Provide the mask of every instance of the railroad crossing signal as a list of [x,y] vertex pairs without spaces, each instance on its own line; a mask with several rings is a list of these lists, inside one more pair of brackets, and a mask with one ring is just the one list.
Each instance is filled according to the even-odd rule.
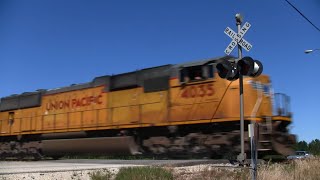
[[243,38],[243,37],[249,29],[250,29],[251,25],[250,23],[246,22],[240,30],[239,33],[235,33],[230,27],[227,27],[224,32],[225,34],[229,36],[232,40],[225,50],[224,52],[228,55],[231,53],[238,43],[241,47],[243,47],[246,51],[250,51],[250,50],[252,47],[252,45]]
[[[250,28],[252,24],[246,22],[242,28],[241,26],[243,18],[238,12],[235,16],[238,33],[235,33],[229,26],[225,29],[224,33],[228,35],[232,40],[231,42],[225,50],[225,54],[229,55],[238,43],[238,61],[232,62],[227,60],[221,62],[216,65],[217,70],[220,77],[233,81],[239,78],[239,86],[240,108],[240,131],[241,153],[237,157],[238,160],[243,166],[245,161],[246,157],[244,146],[244,106],[243,83],[243,76],[247,76],[256,77],[260,75],[263,71],[263,67],[260,61],[254,60],[250,57],[246,57],[242,58],[242,48],[249,52],[252,47],[252,45],[243,38],[243,37]],[[256,159],[252,164],[253,170],[253,175],[254,173],[253,179],[256,180]],[[254,141],[252,141],[251,145],[254,146]]]

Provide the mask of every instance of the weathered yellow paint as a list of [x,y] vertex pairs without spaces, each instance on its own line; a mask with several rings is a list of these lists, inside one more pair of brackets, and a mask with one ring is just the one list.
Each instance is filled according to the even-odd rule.
[[6,135],[10,134],[10,128],[9,123],[7,117],[2,117],[6,114],[3,113],[0,113],[0,119],[1,117],[0,124],[0,135],[2,135],[2,134]]
[[[219,78],[209,79],[202,81],[197,81],[185,84],[180,84],[179,80],[174,78],[170,80],[170,89],[167,91],[162,91],[145,93],[142,87],[109,92],[105,92],[105,87],[98,87],[79,90],[43,96],[41,107],[30,108],[4,112],[0,112],[0,136],[60,132],[73,131],[134,128],[156,126],[162,126],[205,123],[232,121],[239,121],[239,96],[238,81],[230,82]],[[256,105],[258,96],[257,90],[252,88],[250,80],[259,81],[265,84],[270,82],[268,76],[262,75],[257,78],[244,78],[244,93],[245,107],[244,112],[246,120],[262,121],[262,117],[268,116],[272,116],[272,106],[270,97],[263,94],[263,100],[257,111],[255,117],[251,117],[253,110]],[[14,112],[14,121],[10,126],[9,119],[9,112]],[[282,120],[291,121],[290,117],[273,117],[273,120]],[[215,73],[215,77],[219,76]]]
[[213,81],[213,78],[205,81],[200,81],[181,85],[173,87],[170,90],[170,121],[181,121],[203,119],[212,119],[215,111],[218,105],[222,95],[225,88],[220,86],[220,81]]
[[[104,91],[104,87],[97,87],[95,88],[85,89],[81,90],[49,95],[43,97],[42,108],[41,107],[43,117],[42,122],[42,130],[47,130],[75,128],[90,127],[95,125],[100,122],[104,122],[100,119],[96,119],[97,116],[102,117],[106,117],[108,111],[104,111],[98,110],[106,108],[107,104],[107,95]],[[99,97],[99,103],[95,102],[88,102],[91,97]]]
[[114,124],[125,124],[131,121],[135,122],[138,121],[139,115],[139,111],[137,111],[137,107],[139,103],[139,95],[138,88],[133,88],[135,89],[121,90],[108,93],[109,99],[109,106],[111,114],[111,118],[110,119],[113,125]]

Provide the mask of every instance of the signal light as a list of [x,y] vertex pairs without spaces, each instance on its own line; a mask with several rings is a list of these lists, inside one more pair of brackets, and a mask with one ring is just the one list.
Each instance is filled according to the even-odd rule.
[[223,61],[219,63],[218,63],[216,67],[218,71],[219,76],[224,79],[226,79],[232,81],[238,79],[239,77],[238,69],[236,68],[235,64],[231,64],[231,62],[227,61]]
[[239,67],[240,74],[247,76],[250,75],[253,70],[254,66],[254,60],[250,57],[246,57],[242,58],[241,60],[239,60],[237,64],[238,64],[238,69]]
[[244,76],[256,77],[260,75],[261,74],[263,70],[263,66],[261,62],[257,60],[254,60],[250,57],[245,57],[241,59],[236,63],[232,63],[226,60],[219,63],[216,66],[218,73],[221,78],[226,79],[232,81],[238,79],[240,74]]
[[254,60],[250,57],[245,57],[240,60],[239,60],[237,64],[238,64],[238,68],[241,75],[255,77],[259,76],[262,72],[263,71],[263,67],[261,62],[257,60]]

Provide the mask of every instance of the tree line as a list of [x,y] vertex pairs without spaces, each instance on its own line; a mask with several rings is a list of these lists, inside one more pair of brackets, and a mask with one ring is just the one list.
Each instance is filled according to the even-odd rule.
[[298,151],[309,151],[311,154],[316,155],[320,155],[320,140],[318,139],[314,139],[316,140],[313,140],[309,143],[308,143],[305,141],[300,141],[295,144],[294,149]]

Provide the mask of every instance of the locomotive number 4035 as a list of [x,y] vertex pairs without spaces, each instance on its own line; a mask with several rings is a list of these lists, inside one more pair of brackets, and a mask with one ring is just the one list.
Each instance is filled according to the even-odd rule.
[[182,94],[181,92],[181,97],[184,98],[193,98],[197,97],[212,96],[214,93],[213,84],[202,84],[200,85],[196,85],[188,86],[184,88]]

